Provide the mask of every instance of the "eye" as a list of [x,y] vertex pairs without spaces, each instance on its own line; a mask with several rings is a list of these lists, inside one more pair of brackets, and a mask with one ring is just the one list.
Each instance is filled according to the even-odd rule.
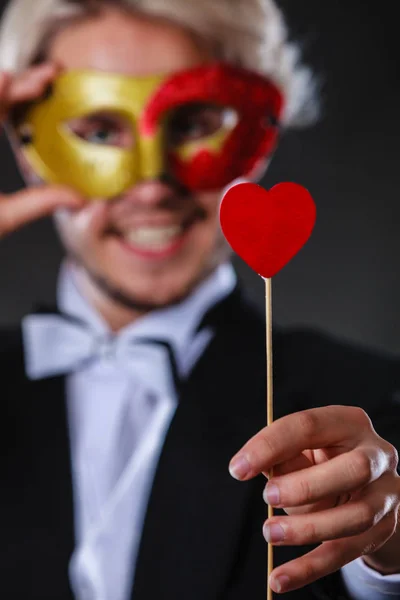
[[207,137],[212,135],[224,127],[232,128],[236,125],[238,118],[236,112],[229,108],[215,105],[200,103],[182,105],[171,112],[167,120],[167,139],[168,145],[174,147]]
[[101,113],[89,115],[68,121],[66,124],[69,130],[75,135],[91,144],[113,146],[125,148],[131,147],[134,142],[134,137],[130,123],[120,115]]

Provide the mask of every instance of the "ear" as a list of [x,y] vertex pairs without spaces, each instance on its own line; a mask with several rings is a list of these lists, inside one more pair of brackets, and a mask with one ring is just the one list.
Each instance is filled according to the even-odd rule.
[[265,174],[271,162],[273,155],[265,158],[258,162],[258,163],[247,177],[247,181],[252,183],[256,183],[260,181]]
[[222,192],[221,198],[227,193],[229,189],[241,183],[248,183],[253,182],[248,178],[250,177],[239,177],[234,180],[225,187]]
[[221,198],[225,195],[230,188],[238,184],[243,183],[257,183],[263,176],[266,172],[270,164],[272,157],[267,157],[259,162],[257,166],[253,168],[252,172],[245,177],[240,177],[234,180],[224,188],[222,193]]

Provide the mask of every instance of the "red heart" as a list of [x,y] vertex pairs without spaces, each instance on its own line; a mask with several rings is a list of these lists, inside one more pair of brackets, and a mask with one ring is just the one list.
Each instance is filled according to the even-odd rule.
[[316,208],[312,197],[304,187],[294,183],[283,183],[276,185],[268,191],[254,183],[241,183],[230,188],[223,198],[220,211],[220,220],[223,233],[234,251],[255,271],[264,278],[271,278],[284,267],[298,252],[308,240],[314,227],[316,216]]

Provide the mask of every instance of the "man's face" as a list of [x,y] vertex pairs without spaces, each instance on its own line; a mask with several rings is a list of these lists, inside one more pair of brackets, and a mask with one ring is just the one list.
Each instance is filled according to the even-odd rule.
[[[187,294],[200,279],[228,254],[220,232],[218,215],[221,192],[191,194],[171,184],[153,180],[144,180],[120,197],[104,202],[89,202],[86,208],[74,214],[65,212],[57,215],[57,226],[68,253],[75,258],[102,290],[113,289],[135,304],[142,304],[155,307],[170,303]],[[208,51],[183,30],[170,24],[129,16],[108,9],[99,17],[72,25],[57,35],[51,47],[49,58],[60,64],[67,70],[86,69],[136,76],[170,73],[191,68],[213,60]],[[98,115],[74,120],[70,125],[74,132],[93,143],[129,146],[131,133],[126,123],[109,115]]]

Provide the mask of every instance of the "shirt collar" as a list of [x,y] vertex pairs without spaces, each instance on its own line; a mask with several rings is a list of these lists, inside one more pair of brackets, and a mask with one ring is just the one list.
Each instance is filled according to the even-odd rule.
[[[178,354],[184,352],[194,335],[197,327],[205,314],[210,308],[229,295],[233,290],[236,284],[236,275],[231,263],[224,263],[216,268],[191,294],[178,304],[153,311],[121,329],[117,335],[122,336],[156,337],[166,339]],[[58,307],[62,312],[75,317],[86,323],[91,329],[98,333],[109,333],[109,327],[102,317],[91,305],[79,289],[75,275],[74,268],[65,262],[60,271],[57,294]]]

